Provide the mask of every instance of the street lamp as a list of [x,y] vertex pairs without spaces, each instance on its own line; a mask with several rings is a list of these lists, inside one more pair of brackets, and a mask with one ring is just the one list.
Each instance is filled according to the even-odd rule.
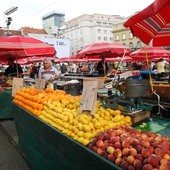
[[13,7],[10,8],[4,12],[4,16],[6,21],[7,27],[7,36],[11,35],[9,33],[9,25],[11,24],[12,18],[8,16],[11,14],[15,12],[16,10],[17,12],[18,7],[13,6]]

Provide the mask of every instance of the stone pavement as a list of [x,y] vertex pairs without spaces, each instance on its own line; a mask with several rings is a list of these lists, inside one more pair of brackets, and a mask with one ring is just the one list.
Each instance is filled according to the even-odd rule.
[[21,152],[17,146],[18,138],[17,133],[15,127],[15,125],[13,120],[0,120],[0,170],[31,170],[30,166],[28,164],[24,158],[24,156]]

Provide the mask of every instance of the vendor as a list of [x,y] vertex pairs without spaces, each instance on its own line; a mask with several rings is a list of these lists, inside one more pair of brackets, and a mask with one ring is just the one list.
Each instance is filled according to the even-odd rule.
[[18,64],[16,63],[14,63],[14,59],[10,57],[9,59],[8,57],[8,65],[10,65],[6,68],[5,72],[5,76],[20,77],[22,77],[23,73],[22,67]]
[[46,58],[43,62],[43,68],[42,66],[39,70],[38,77],[40,79],[44,79],[46,81],[46,85],[47,85],[55,80],[59,79],[60,75],[59,77],[59,72],[53,65],[52,67],[52,63],[51,60],[47,59]]
[[104,58],[102,58],[102,61],[98,62],[97,67],[97,69],[99,76],[106,76],[108,71],[108,66],[106,62],[105,63]]

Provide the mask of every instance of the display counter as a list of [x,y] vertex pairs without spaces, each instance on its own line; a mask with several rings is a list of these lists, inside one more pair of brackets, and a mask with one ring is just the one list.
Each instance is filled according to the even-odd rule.
[[122,169],[117,166],[111,162],[92,151],[88,148],[80,144],[51,126],[51,125],[47,124],[37,117],[36,117],[22,108],[13,103],[12,107],[13,109],[14,120],[19,138],[19,141],[18,145],[25,155],[27,160],[31,167],[35,170],[60,169],[60,170],[64,169],[85,170],[101,170],[108,169],[106,170],[113,169]]
[[7,90],[3,92],[0,92],[0,119],[8,119],[13,118],[12,109],[11,111],[12,105],[12,90]]

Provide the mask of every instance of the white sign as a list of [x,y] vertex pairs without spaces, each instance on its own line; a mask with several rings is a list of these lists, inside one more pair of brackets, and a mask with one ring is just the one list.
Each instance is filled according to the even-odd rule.
[[29,34],[29,36],[40,40],[49,44],[55,47],[55,48],[57,52],[56,56],[59,58],[63,57],[67,57],[70,56],[70,46],[69,39],[60,39],[53,37],[45,37],[44,33],[43,35],[42,33],[41,36],[36,36],[36,34]]

